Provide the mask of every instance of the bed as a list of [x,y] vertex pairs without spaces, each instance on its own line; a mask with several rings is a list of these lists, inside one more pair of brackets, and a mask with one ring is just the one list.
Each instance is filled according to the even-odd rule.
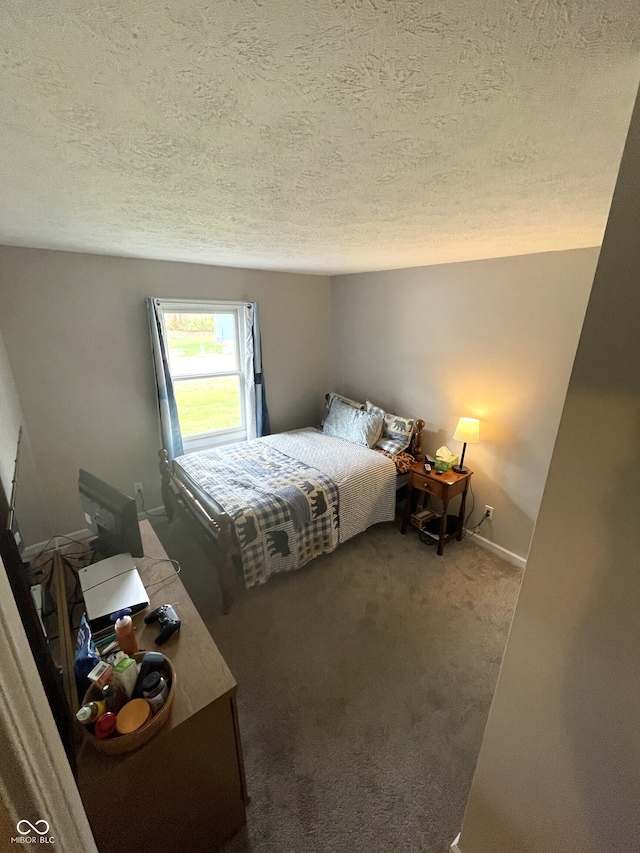
[[[241,567],[247,588],[266,582],[272,575],[297,569],[375,524],[394,519],[397,489],[403,485],[407,475],[398,474],[398,456],[329,434],[326,428],[307,428],[264,437],[245,442],[184,455],[170,461],[166,449],[159,452],[163,502],[170,522],[177,511],[206,548],[211,549],[221,588],[224,614],[229,613],[233,604],[236,568]],[[411,440],[402,457],[406,468],[407,452],[420,459],[422,419],[412,422]]]

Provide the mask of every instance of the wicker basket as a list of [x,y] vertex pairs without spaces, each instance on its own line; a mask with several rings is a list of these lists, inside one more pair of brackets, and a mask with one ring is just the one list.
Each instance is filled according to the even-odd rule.
[[[89,728],[83,726],[85,736],[94,747],[103,753],[112,754],[121,754],[138,748],[152,738],[160,729],[168,718],[173,700],[175,696],[176,680],[175,670],[170,660],[165,657],[165,663],[161,673],[169,685],[169,690],[167,698],[161,710],[149,720],[146,724],[136,731],[125,735],[118,735],[104,739],[96,738]],[[100,699],[100,688],[92,684],[83,700],[83,704]],[[146,652],[139,652],[133,656],[137,663],[141,662]]]

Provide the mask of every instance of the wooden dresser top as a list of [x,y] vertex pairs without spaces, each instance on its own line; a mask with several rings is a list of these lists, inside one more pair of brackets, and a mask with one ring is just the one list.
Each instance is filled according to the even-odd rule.
[[[169,719],[155,738],[161,737],[222,696],[236,689],[236,682],[226,663],[188,594],[149,522],[145,520],[140,523],[141,534],[145,557],[135,561],[150,598],[150,610],[163,604],[171,604],[181,620],[181,629],[161,646],[156,646],[154,641],[160,630],[158,622],[145,625],[143,616],[150,611],[144,611],[133,617],[138,644],[141,651],[159,650],[172,661],[176,674],[176,692]],[[107,764],[112,767],[134,753],[112,756],[101,753],[85,740],[78,752],[79,781],[85,774],[96,775]]]

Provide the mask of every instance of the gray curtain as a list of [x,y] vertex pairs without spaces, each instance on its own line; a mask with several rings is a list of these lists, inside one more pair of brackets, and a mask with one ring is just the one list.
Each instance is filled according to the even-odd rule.
[[270,421],[265,392],[264,377],[262,370],[262,351],[259,321],[259,307],[258,302],[248,304],[245,313],[245,335],[246,341],[245,366],[247,409],[247,435],[248,439],[270,434]]
[[156,379],[158,407],[162,444],[167,451],[170,460],[184,454],[183,446],[177,408],[173,388],[173,384],[169,368],[168,347],[165,339],[159,300],[152,298],[146,298],[148,312],[153,359]]

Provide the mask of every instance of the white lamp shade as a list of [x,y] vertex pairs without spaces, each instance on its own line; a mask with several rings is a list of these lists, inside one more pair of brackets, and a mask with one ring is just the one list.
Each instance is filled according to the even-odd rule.
[[479,419],[463,417],[460,418],[454,434],[454,440],[467,443],[479,443]]

